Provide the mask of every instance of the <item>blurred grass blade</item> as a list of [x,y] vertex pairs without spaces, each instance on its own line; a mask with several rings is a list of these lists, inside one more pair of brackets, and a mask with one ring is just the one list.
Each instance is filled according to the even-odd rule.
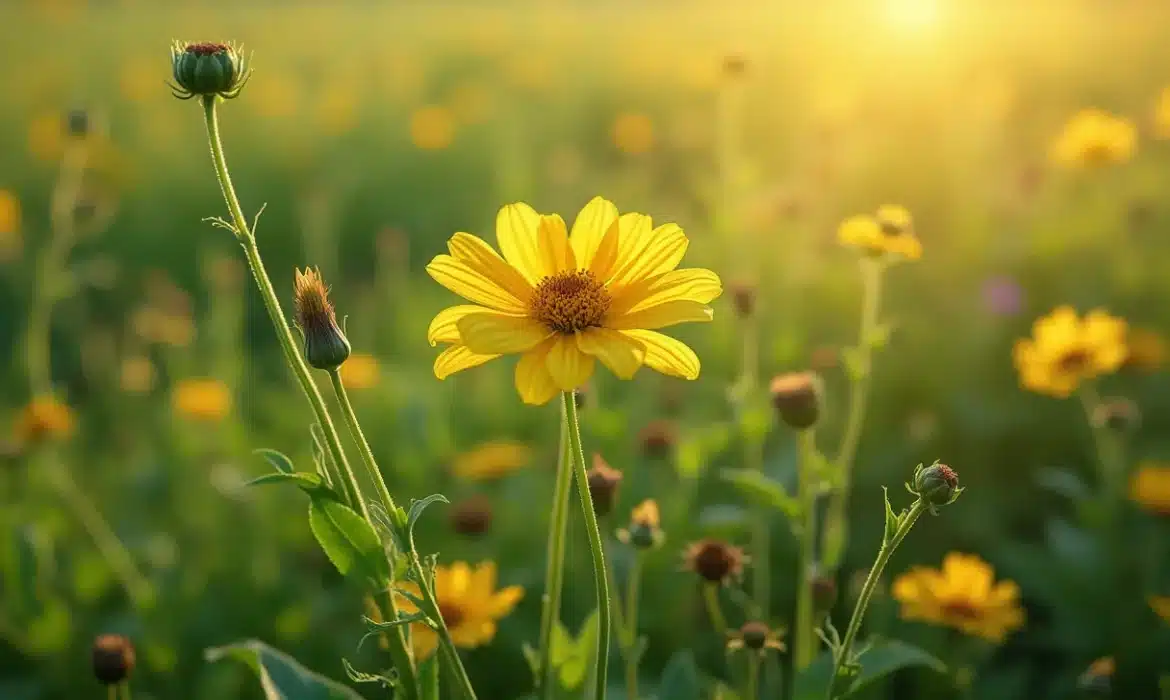
[[207,662],[217,662],[227,657],[246,663],[258,676],[266,700],[362,700],[361,696],[353,690],[303,667],[292,657],[257,640],[249,640],[229,645],[207,649],[204,653]]

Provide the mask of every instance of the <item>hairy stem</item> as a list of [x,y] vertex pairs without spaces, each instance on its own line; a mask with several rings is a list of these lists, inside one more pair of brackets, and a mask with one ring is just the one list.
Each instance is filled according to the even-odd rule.
[[538,687],[542,698],[554,698],[556,688],[555,673],[552,662],[552,648],[553,630],[559,618],[564,575],[569,505],[573,474],[573,460],[570,449],[568,416],[562,408],[557,465],[546,553],[545,591],[542,597],[541,621],[539,635],[539,646]]

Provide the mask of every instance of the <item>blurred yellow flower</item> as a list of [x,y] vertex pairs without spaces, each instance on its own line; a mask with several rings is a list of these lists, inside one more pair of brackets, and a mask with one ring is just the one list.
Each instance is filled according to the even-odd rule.
[[258,81],[248,86],[249,96],[247,103],[255,114],[263,118],[270,118],[291,117],[296,113],[299,98],[297,85],[287,77],[278,73],[267,75],[263,81]]
[[29,125],[27,141],[30,154],[37,159],[47,162],[51,162],[59,159],[64,149],[65,138],[63,121],[60,113],[53,111],[42,113],[33,118]]
[[1081,687],[1088,688],[1100,687],[1107,690],[1109,681],[1114,675],[1116,671],[1116,664],[1113,656],[1105,656],[1097,659],[1091,663],[1079,677],[1078,683]]
[[1155,103],[1153,118],[1153,127],[1154,135],[1160,139],[1170,139],[1170,85],[1161,91]]
[[1071,306],[1062,306],[1034,322],[1032,338],[1017,340],[1013,353],[1014,362],[1019,373],[1021,386],[1032,391],[1065,399],[1085,380],[1116,371],[1127,357],[1126,342],[1127,325],[1124,320],[1110,316],[1103,310],[1093,310],[1081,320]]
[[529,50],[524,50],[508,57],[505,62],[504,73],[508,82],[519,88],[534,91],[541,91],[548,88],[554,83],[555,75],[552,57],[546,53],[542,54]]
[[503,258],[485,242],[472,234],[457,233],[448,241],[449,255],[437,255],[426,268],[434,280],[475,304],[450,307],[437,314],[427,331],[430,344],[449,344],[435,361],[434,372],[439,379],[510,353],[522,355],[515,369],[515,385],[524,403],[539,405],[586,384],[598,359],[621,379],[631,379],[643,365],[669,375],[693,380],[699,376],[700,360],[688,346],[654,330],[684,322],[709,321],[713,313],[708,304],[723,292],[719,276],[706,269],[676,269],[689,245],[683,230],[674,223],[654,228],[650,216],[632,213],[619,216],[615,204],[597,196],[582,209],[569,233],[560,215],[541,215],[523,202],[504,206],[498,214],[496,229]]
[[154,386],[156,375],[154,365],[148,357],[139,355],[124,358],[121,364],[120,383],[122,389],[128,393],[141,394],[149,392]]
[[1167,342],[1161,333],[1151,329],[1143,328],[1130,328],[1126,335],[1127,352],[1123,367],[1127,369],[1150,372],[1160,369],[1165,363],[1168,352]]
[[[525,592],[520,586],[511,586],[497,590],[497,570],[494,561],[485,561],[472,568],[467,562],[457,561],[449,567],[440,565],[435,568],[434,594],[444,621],[456,646],[464,648],[474,648],[490,643],[496,633],[498,620],[509,614]],[[423,659],[434,653],[438,642],[436,633],[429,626],[419,623],[411,623],[411,641],[416,658]],[[407,614],[417,612],[417,608],[406,596],[400,596],[400,609]],[[417,584],[404,583],[399,586],[400,590],[419,596]]]
[[338,371],[346,388],[356,390],[363,390],[370,389],[376,386],[380,379],[380,366],[377,359],[372,355],[360,353],[353,353],[340,367]]
[[977,556],[953,552],[946,555],[941,570],[919,567],[915,567],[895,580],[892,589],[893,597],[901,603],[901,615],[903,619],[921,621],[936,625],[952,627],[968,635],[979,637],[995,643],[1002,642],[1009,633],[1023,626],[1026,614],[1019,604],[1020,588],[1010,580],[995,582],[992,567]]
[[1170,625],[1170,596],[1151,596],[1147,601],[1155,613],[1164,621]]
[[1170,515],[1170,465],[1147,461],[1140,464],[1136,472],[1130,478],[1130,499],[1144,508],[1162,515]]
[[425,150],[441,150],[450,146],[453,142],[455,131],[455,124],[453,116],[449,110],[440,106],[427,106],[415,110],[411,116],[410,125],[411,142],[418,148]]
[[23,447],[34,446],[48,441],[66,439],[74,433],[76,421],[73,410],[67,405],[51,395],[42,395],[32,399],[17,415],[13,430],[13,437],[16,444]]
[[841,223],[838,228],[838,240],[844,245],[861,250],[870,255],[915,260],[921,258],[922,250],[921,243],[915,234],[911,214],[904,207],[892,205],[883,205],[872,215],[864,214],[852,216]]
[[330,83],[317,97],[314,101],[317,122],[325,133],[331,135],[337,135],[345,133],[353,129],[358,120],[360,92],[353,86]]
[[231,409],[232,399],[227,386],[219,380],[204,378],[190,378],[179,381],[172,392],[172,406],[175,413],[182,418],[198,421],[216,422],[225,418]]
[[1054,162],[1065,167],[1094,168],[1127,162],[1132,157],[1136,147],[1137,133],[1134,124],[1129,120],[1098,109],[1088,108],[1076,113],[1065,125],[1052,144],[1050,155]]
[[458,456],[452,466],[453,473],[459,478],[477,481],[489,480],[503,477],[527,465],[531,457],[531,449],[524,444],[512,441],[493,441],[481,445]]
[[186,347],[192,342],[195,334],[195,326],[193,320],[186,314],[166,311],[160,308],[148,305],[140,308],[132,314],[131,323],[135,333],[142,339],[148,342],[166,345],[177,348]]
[[651,150],[655,144],[655,135],[654,124],[650,117],[644,114],[636,113],[626,113],[618,116],[615,120],[612,127],[612,138],[615,146],[623,152],[630,154],[642,154]]
[[21,217],[20,202],[16,195],[12,192],[4,189],[0,189],[0,236],[9,235],[19,230]]

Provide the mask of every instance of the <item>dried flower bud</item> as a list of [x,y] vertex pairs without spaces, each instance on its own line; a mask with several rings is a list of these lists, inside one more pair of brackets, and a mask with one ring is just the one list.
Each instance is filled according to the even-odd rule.
[[471,537],[482,535],[489,531],[493,520],[493,510],[490,500],[481,493],[459,502],[452,506],[449,517],[451,526],[456,533]]
[[595,453],[593,457],[593,467],[587,472],[588,486],[595,513],[598,517],[602,517],[611,512],[616,502],[619,487],[623,477],[621,472],[609,466],[601,456]]
[[91,128],[91,121],[89,113],[83,109],[77,108],[69,111],[66,115],[66,131],[69,136],[75,139],[84,139],[89,135]]
[[673,423],[667,420],[659,419],[650,422],[643,428],[639,435],[644,454],[650,457],[664,457],[670,454],[676,442],[676,431]]
[[746,557],[740,548],[715,539],[703,539],[690,545],[684,553],[685,568],[695,572],[704,580],[711,583],[726,583],[741,576]]
[[828,613],[836,603],[838,592],[837,584],[834,576],[826,572],[815,571],[810,577],[809,584],[811,588],[814,607],[817,612],[823,614]]
[[232,44],[204,42],[200,43],[189,43],[175,42],[171,47],[172,68],[175,84],[171,86],[175,96],[181,99],[190,99],[197,96],[204,98],[216,96],[226,99],[233,99],[238,96],[250,76],[247,61],[240,52],[239,48]]
[[294,288],[296,319],[304,337],[305,355],[308,362],[312,367],[331,371],[336,369],[349,358],[351,350],[349,342],[337,324],[334,309],[328,298],[328,292],[318,272],[312,269],[307,269],[303,272],[296,270]]
[[782,420],[791,427],[798,430],[803,430],[813,427],[819,419],[822,408],[822,397],[823,393],[822,382],[818,375],[809,371],[780,375],[774,378],[769,386],[774,407]]
[[646,550],[656,548],[662,543],[664,536],[660,523],[660,517],[658,505],[653,499],[647,499],[633,509],[628,529],[622,529],[617,532],[617,536],[620,541],[641,550]]
[[1108,398],[1096,406],[1092,414],[1093,423],[1097,426],[1119,434],[1128,434],[1134,432],[1140,427],[1141,419],[1140,409],[1133,401],[1122,397]]
[[915,472],[911,492],[917,495],[928,504],[933,513],[938,506],[945,506],[955,501],[963,489],[959,485],[958,477],[955,471],[947,465],[936,462],[928,467],[919,466]]
[[122,635],[110,634],[104,634],[95,639],[92,651],[93,672],[98,681],[105,685],[114,685],[122,682],[130,676],[135,666],[135,651],[131,641]]
[[759,650],[763,649],[771,631],[765,623],[757,621],[748,621],[740,628],[740,635],[746,648],[754,650]]
[[756,306],[757,289],[755,285],[745,282],[731,284],[731,295],[734,306],[739,317],[745,319],[750,318],[754,313]]

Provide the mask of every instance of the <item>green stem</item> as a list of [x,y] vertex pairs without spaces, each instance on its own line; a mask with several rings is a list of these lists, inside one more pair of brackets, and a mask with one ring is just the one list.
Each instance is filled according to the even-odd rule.
[[121,700],[132,700],[132,696],[129,681],[127,680],[120,684],[120,696]]
[[[760,506],[755,509],[751,542],[753,560],[752,575],[752,592],[761,617],[767,619],[770,613],[770,533],[771,511],[765,506]],[[748,405],[747,397],[756,394],[759,361],[758,354],[758,328],[754,316],[744,319],[743,338],[744,343],[741,374],[737,384],[744,397],[744,403]],[[764,467],[763,437],[743,431],[744,468],[763,472]]]
[[599,617],[598,624],[597,659],[594,700],[605,700],[607,685],[607,673],[611,624],[611,614],[607,580],[605,555],[589,488],[575,400],[572,391],[562,393],[562,400],[568,420],[568,431],[581,510],[584,517],[593,563],[593,574],[595,583]]
[[358,452],[378,492],[382,505],[391,521],[402,527],[405,523],[399,522],[398,509],[373,455],[372,450],[362,430],[339,372],[334,368],[329,374],[332,385],[342,411],[342,414],[353,439],[358,446]]
[[641,551],[635,551],[634,558],[628,575],[626,601],[626,625],[623,631],[625,652],[627,694],[628,700],[638,700],[638,668],[640,660],[640,652],[637,648],[637,623],[639,604],[642,555]]
[[720,606],[718,595],[718,584],[705,582],[702,585],[704,602],[710,620],[715,631],[720,638],[726,637],[728,627]]
[[883,541],[873,565],[868,574],[849,622],[846,633],[839,648],[835,654],[833,671],[826,698],[833,700],[837,677],[843,665],[849,658],[863,619],[877,584],[891,556],[928,506],[925,500],[920,497],[902,519],[899,527],[889,539]]
[[803,520],[801,525],[797,588],[796,625],[794,637],[795,651],[795,668],[799,671],[806,669],[813,661],[816,643],[811,577],[814,567],[817,517],[816,510],[817,495],[815,489],[813,468],[817,453],[814,430],[810,429],[800,432],[798,437],[799,449],[798,494]]
[[753,651],[749,653],[747,681],[744,700],[758,700],[758,687],[761,662],[761,658],[759,653]]
[[538,688],[543,698],[553,698],[556,689],[555,672],[552,662],[552,648],[553,630],[559,618],[564,575],[569,505],[573,475],[569,436],[568,415],[562,409],[557,465],[546,553],[545,591],[542,597],[541,623],[539,633],[539,645]]
[[1087,421],[1091,428],[1099,465],[1100,476],[1107,513],[1110,521],[1114,520],[1120,504],[1124,496],[1126,470],[1123,445],[1107,427],[1094,420],[1094,413],[1101,401],[1096,391],[1092,386],[1087,385],[1082,387],[1078,393]]
[[454,679],[460,696],[466,700],[476,700],[476,694],[463,665],[457,649],[454,644],[445,623],[440,616],[433,618],[441,621],[438,638],[439,638],[440,647],[446,658],[446,666]]
[[107,685],[107,696],[108,700],[118,700],[118,687],[115,685]]

